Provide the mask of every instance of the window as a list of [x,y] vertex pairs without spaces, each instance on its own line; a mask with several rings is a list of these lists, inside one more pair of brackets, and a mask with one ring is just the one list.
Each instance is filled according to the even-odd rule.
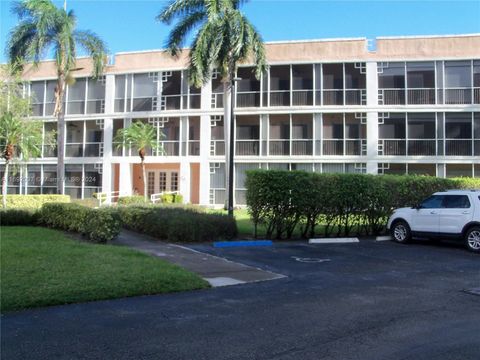
[[425,200],[420,204],[420,208],[423,209],[434,209],[441,208],[444,197],[443,195],[433,195]]
[[443,204],[443,208],[455,208],[459,209],[466,208],[470,208],[470,202],[468,196],[464,195],[446,195],[444,198]]
[[67,114],[84,114],[85,112],[86,85],[86,78],[79,78],[81,79],[76,79],[74,84],[68,86]]
[[238,81],[236,86],[237,102],[236,107],[256,107],[260,106],[260,80],[256,79],[253,67],[242,67],[237,70],[237,75],[241,80]]
[[96,80],[89,78],[88,80],[87,103],[87,114],[98,113],[104,113],[105,86],[105,79],[103,78]]
[[290,106],[290,66],[270,66],[270,106]]
[[405,104],[405,63],[401,62],[394,62],[392,63],[388,63],[381,67],[381,71],[378,76],[379,84],[379,104],[392,105]]
[[32,112],[34,116],[43,116],[44,99],[45,89],[45,84],[44,80],[39,82],[32,82],[30,87],[32,102]]

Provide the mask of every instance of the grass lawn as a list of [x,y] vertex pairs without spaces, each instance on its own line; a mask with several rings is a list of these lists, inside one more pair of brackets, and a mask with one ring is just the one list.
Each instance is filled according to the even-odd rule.
[[0,308],[2,312],[33,307],[116,298],[139,295],[164,293],[205,288],[209,287],[208,283],[196,275],[180,267],[127,248],[108,245],[97,245],[80,242],[69,238],[59,231],[38,227],[19,227],[0,227],[1,273],[1,304]]

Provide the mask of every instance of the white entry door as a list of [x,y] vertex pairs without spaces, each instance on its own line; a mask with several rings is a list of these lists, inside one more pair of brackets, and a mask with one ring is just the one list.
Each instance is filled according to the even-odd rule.
[[165,192],[173,192],[178,191],[178,186],[179,176],[178,171],[170,170],[148,170],[147,173],[147,185],[148,195],[160,193]]

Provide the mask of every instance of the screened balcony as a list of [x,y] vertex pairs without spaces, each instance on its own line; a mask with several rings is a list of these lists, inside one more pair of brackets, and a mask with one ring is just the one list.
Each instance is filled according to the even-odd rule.
[[223,118],[221,120],[217,119],[211,119],[211,133],[210,154],[212,156],[218,156],[225,155],[224,127],[224,123]]
[[406,81],[407,88],[407,104],[416,105],[435,104],[435,62],[406,62],[407,82]]
[[252,156],[259,155],[260,140],[259,135],[260,130],[259,123],[259,116],[248,116],[236,116],[236,133],[235,154],[239,156]]
[[445,155],[450,156],[472,156],[474,143],[472,137],[473,132],[472,125],[472,113],[445,113]]
[[276,156],[285,156],[290,155],[290,115],[271,115],[269,119],[269,132],[270,136],[269,147],[269,155]]
[[365,124],[362,124],[361,120],[355,117],[355,114],[323,114],[323,129],[322,150],[322,154],[328,156],[340,156],[344,155],[355,156],[366,155],[366,128]]
[[260,107],[260,81],[256,79],[254,69],[253,67],[242,67],[237,70],[237,75],[241,80],[236,82],[236,106],[240,108],[249,107]]
[[[88,120],[86,121],[68,121],[66,124],[66,134],[65,157],[99,157],[103,156],[103,131],[99,123],[95,120]],[[48,155],[53,155],[52,151],[56,150],[47,150],[48,146],[43,149],[48,152]]]
[[406,103],[405,78],[405,62],[391,62],[382,65],[379,75],[378,73],[379,93],[379,104],[384,105],[402,105]]
[[322,153],[327,156],[340,155],[344,155],[344,123],[343,114],[323,114],[323,138]]
[[445,77],[445,104],[472,104],[472,66],[471,61],[445,61],[444,65]]
[[[57,130],[57,123],[55,122],[44,122],[43,124],[44,130],[44,134],[42,148],[42,157],[44,158],[53,157],[57,157],[56,136],[52,137],[53,134],[56,134]],[[48,143],[47,144],[46,139],[50,138],[53,143]]]
[[189,156],[200,156],[200,117],[188,117],[188,141],[187,152]]
[[383,123],[379,123],[379,154],[387,156],[402,156],[406,155],[406,119],[405,114],[392,114],[388,117],[383,119]]
[[407,155],[412,156],[432,156],[436,155],[436,120],[435,113],[409,113],[407,117],[407,130],[408,134]]
[[163,127],[160,122],[156,125],[159,127],[159,131],[164,135],[157,141],[163,150],[163,152],[158,151],[157,155],[170,156],[179,156],[180,134],[180,119],[176,117],[167,118],[167,121],[163,123]]
[[212,76],[211,85],[212,95],[211,102],[211,107],[214,108],[223,108],[223,100],[224,86],[220,75],[216,72],[214,72]]
[[162,81],[162,92],[161,99],[160,110],[180,110],[182,103],[182,93],[181,89],[182,83],[182,71],[171,71],[163,75],[166,81]]
[[296,156],[311,156],[313,153],[313,129],[312,114],[294,114],[291,118],[291,132],[292,136],[291,151],[291,155]]
[[313,65],[292,65],[292,106],[309,106],[313,105]]
[[270,106],[274,107],[277,106],[290,106],[290,65],[283,65],[281,66],[270,66]]
[[343,64],[323,64],[322,67],[323,71],[322,75],[323,83],[323,105],[343,105]]
[[131,111],[152,111],[157,110],[157,106],[158,88],[157,84],[158,80],[158,73],[147,73],[143,74],[133,74],[133,90],[132,107]]

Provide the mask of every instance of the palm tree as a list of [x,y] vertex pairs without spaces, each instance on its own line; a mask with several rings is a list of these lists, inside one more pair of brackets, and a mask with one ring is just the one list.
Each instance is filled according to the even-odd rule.
[[22,119],[15,116],[10,112],[1,116],[0,135],[0,143],[3,150],[2,156],[5,161],[4,173],[2,179],[2,207],[6,208],[9,167],[12,161],[17,158],[27,162],[32,157],[38,157],[41,155],[42,137],[42,132],[43,126],[42,122]]
[[[124,146],[128,146],[137,150],[141,161],[143,185],[144,185],[144,199],[146,203],[148,200],[147,184],[145,164],[144,162],[147,150],[150,149],[158,152],[163,153],[163,148],[157,141],[157,129],[153,126],[147,123],[144,123],[140,121],[136,121],[126,128],[118,130],[114,140],[118,149]],[[159,132],[159,139],[164,137],[163,133]]]
[[[262,37],[241,11],[239,7],[245,0],[173,0],[165,7],[157,17],[159,21],[170,25],[173,20],[178,20],[168,37],[167,46],[173,57],[178,55],[188,36],[193,30],[198,29],[194,37],[189,54],[189,77],[192,84],[198,87],[205,84],[210,80],[213,69],[217,70],[222,78],[224,86],[224,118],[225,140],[227,145],[230,138],[231,124],[231,95],[238,63],[253,61],[256,79],[260,79],[261,75],[267,68],[266,57]],[[232,174],[229,168],[229,151],[226,151],[226,174]],[[227,176],[227,189],[229,189],[230,176]],[[230,198],[228,204],[233,204]]]
[[57,172],[57,192],[63,195],[65,132],[65,111],[63,102],[66,86],[74,83],[73,73],[78,70],[76,66],[77,47],[83,49],[92,59],[93,67],[92,74],[93,78],[97,78],[102,74],[106,61],[106,45],[96,34],[90,31],[76,30],[76,17],[71,9],[68,13],[64,8],[57,8],[51,0],[23,0],[12,6],[12,12],[18,16],[19,22],[11,31],[7,46],[8,57],[15,71],[22,71],[24,62],[32,62],[36,67],[44,56],[53,50],[56,62],[57,80],[55,91],[55,106],[53,115],[57,117],[57,139],[58,143],[57,150],[58,155]]

